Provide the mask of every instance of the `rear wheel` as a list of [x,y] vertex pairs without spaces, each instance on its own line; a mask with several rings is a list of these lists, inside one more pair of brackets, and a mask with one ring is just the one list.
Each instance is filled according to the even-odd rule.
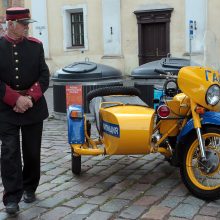
[[90,91],[87,95],[87,99],[89,103],[93,98],[100,96],[117,95],[132,95],[139,96],[139,98],[141,94],[139,90],[133,87],[115,86],[111,86],[113,87],[106,87],[97,89]]
[[81,156],[75,155],[73,150],[71,147],[71,159],[72,165],[71,163],[72,167],[72,173],[76,175],[79,175],[81,172]]
[[182,179],[187,188],[196,196],[202,199],[209,200],[215,200],[220,198],[220,128],[216,127],[208,127],[203,130],[202,134],[204,141],[205,145],[205,149],[207,160],[203,161],[201,158],[198,141],[196,136],[194,135],[191,136],[191,140],[185,148],[183,156],[183,160],[180,166],[180,171]]

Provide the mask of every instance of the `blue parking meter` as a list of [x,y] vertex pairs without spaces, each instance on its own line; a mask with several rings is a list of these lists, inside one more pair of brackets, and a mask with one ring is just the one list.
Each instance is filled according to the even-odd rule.
[[193,39],[193,33],[194,35],[193,31],[194,27],[193,20],[190,20],[189,23],[189,38],[192,39]]

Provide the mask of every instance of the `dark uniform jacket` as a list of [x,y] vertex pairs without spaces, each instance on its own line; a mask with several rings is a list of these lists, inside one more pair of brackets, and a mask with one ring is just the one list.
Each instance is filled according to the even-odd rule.
[[[16,42],[11,39],[7,36],[0,37],[0,124],[2,120],[3,121],[19,125],[32,124],[43,120],[48,117],[48,110],[45,98],[43,94],[47,89],[49,85],[49,71],[48,67],[45,62],[43,46],[41,42],[34,38],[24,38]],[[13,108],[16,104],[17,98],[22,94],[31,96],[33,99],[33,107],[29,109],[23,113],[17,113],[13,111]]]

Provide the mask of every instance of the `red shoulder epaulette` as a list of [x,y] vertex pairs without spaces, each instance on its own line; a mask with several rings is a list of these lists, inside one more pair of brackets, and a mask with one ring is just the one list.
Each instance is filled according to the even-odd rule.
[[28,40],[38,43],[43,43],[41,41],[36,38],[32,37],[27,37]]

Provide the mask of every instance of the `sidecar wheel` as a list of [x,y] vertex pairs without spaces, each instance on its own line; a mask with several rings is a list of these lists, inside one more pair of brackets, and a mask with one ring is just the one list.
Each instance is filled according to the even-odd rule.
[[201,159],[200,152],[196,135],[191,135],[188,140],[190,140],[185,147],[183,154],[183,160],[180,166],[180,172],[183,182],[190,192],[199,198],[206,200],[216,200],[220,198],[220,127],[207,127],[202,130],[202,135],[204,139],[206,156],[207,156],[207,161],[204,161]]
[[132,95],[139,96],[140,98],[141,94],[140,92],[137,88],[131,87],[117,86],[114,86],[110,87],[106,87],[97,89],[90,91],[87,95],[87,99],[89,103],[93,98],[100,96],[117,95]]
[[76,156],[73,151],[72,149],[71,152],[71,159],[72,165],[71,163],[72,167],[72,173],[76,175],[79,175],[81,172],[81,156]]

